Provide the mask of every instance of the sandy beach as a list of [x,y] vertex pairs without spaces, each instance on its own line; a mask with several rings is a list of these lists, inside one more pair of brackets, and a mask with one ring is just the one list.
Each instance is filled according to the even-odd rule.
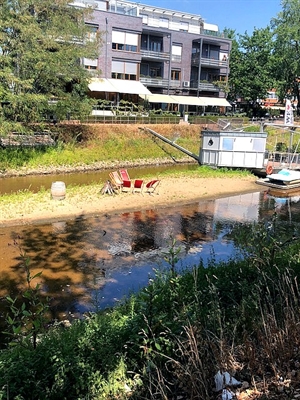
[[36,194],[29,193],[9,202],[0,200],[0,227],[8,226],[47,222],[47,221],[72,218],[78,216],[87,216],[93,214],[114,214],[124,212],[149,209],[155,209],[174,205],[189,204],[214,198],[224,197],[231,195],[264,190],[263,187],[255,183],[256,179],[253,175],[246,178],[197,178],[191,177],[162,178],[158,187],[154,194],[124,193],[113,195],[101,194],[102,185],[84,186],[80,188],[66,188],[66,197],[62,200],[52,200],[51,190]]

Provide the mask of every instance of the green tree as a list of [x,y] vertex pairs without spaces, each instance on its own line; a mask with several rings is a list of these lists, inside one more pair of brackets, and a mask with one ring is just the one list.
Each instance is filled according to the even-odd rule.
[[246,33],[238,36],[238,40],[233,36],[232,50],[230,58],[230,73],[229,82],[230,92],[229,97],[233,100],[239,97],[243,98],[248,104],[248,108],[255,108],[258,99],[265,99],[268,91],[274,87],[275,81],[272,74],[274,61],[273,52],[273,43],[272,38],[273,34],[270,27],[262,29],[254,29],[253,33],[251,36]]
[[299,26],[300,18],[300,5],[299,0],[282,0],[282,10],[277,17],[272,19],[271,24],[275,34],[274,41],[274,54],[276,61],[276,68],[273,69],[278,82],[277,89],[280,99],[282,100],[287,96],[298,100],[297,113],[300,116],[300,90],[299,86],[300,82],[300,30]]
[[[88,79],[88,74],[79,62],[83,57],[90,58],[98,58],[99,34],[94,35],[92,40],[88,38],[88,27],[84,22],[85,14],[92,12],[92,9],[71,7],[67,0],[2,0],[0,14],[0,80],[1,110],[2,118],[12,121],[21,122],[37,121],[46,114],[50,113],[65,118],[67,112],[81,113],[88,103],[86,98]],[[59,99],[57,103],[49,105],[52,98]]]

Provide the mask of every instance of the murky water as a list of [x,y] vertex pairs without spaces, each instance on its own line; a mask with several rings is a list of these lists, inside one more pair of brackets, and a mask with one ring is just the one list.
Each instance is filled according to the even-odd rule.
[[62,220],[47,224],[0,228],[0,257],[1,269],[0,294],[2,298],[8,294],[14,296],[24,284],[25,275],[22,265],[21,253],[24,252],[30,259],[32,274],[42,271],[41,281],[44,294],[52,298],[51,305],[52,316],[59,319],[71,315],[78,317],[87,311],[95,311],[114,304],[133,291],[145,286],[157,268],[167,268],[168,264],[164,260],[170,245],[170,238],[176,239],[176,244],[180,249],[180,260],[178,269],[198,265],[200,258],[206,263],[213,255],[216,260],[226,259],[234,254],[234,247],[226,235],[230,226],[236,222],[258,221],[272,216],[275,209],[282,220],[300,222],[300,205],[299,196],[288,199],[278,199],[261,192],[255,192],[225,198],[199,202],[186,206],[164,208],[160,209],[85,218],[79,217],[72,220]]

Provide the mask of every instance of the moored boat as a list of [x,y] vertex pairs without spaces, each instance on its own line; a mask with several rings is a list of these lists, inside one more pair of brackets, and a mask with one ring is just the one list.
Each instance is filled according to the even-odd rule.
[[259,184],[276,189],[285,190],[283,191],[300,188],[300,171],[297,170],[283,169],[276,173],[269,174],[264,178],[260,179],[255,182]]

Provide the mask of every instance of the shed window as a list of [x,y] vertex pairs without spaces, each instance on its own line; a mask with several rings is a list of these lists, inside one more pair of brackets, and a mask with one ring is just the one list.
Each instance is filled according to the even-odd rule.
[[233,150],[234,139],[232,138],[223,138],[222,145],[222,150],[231,151]]

